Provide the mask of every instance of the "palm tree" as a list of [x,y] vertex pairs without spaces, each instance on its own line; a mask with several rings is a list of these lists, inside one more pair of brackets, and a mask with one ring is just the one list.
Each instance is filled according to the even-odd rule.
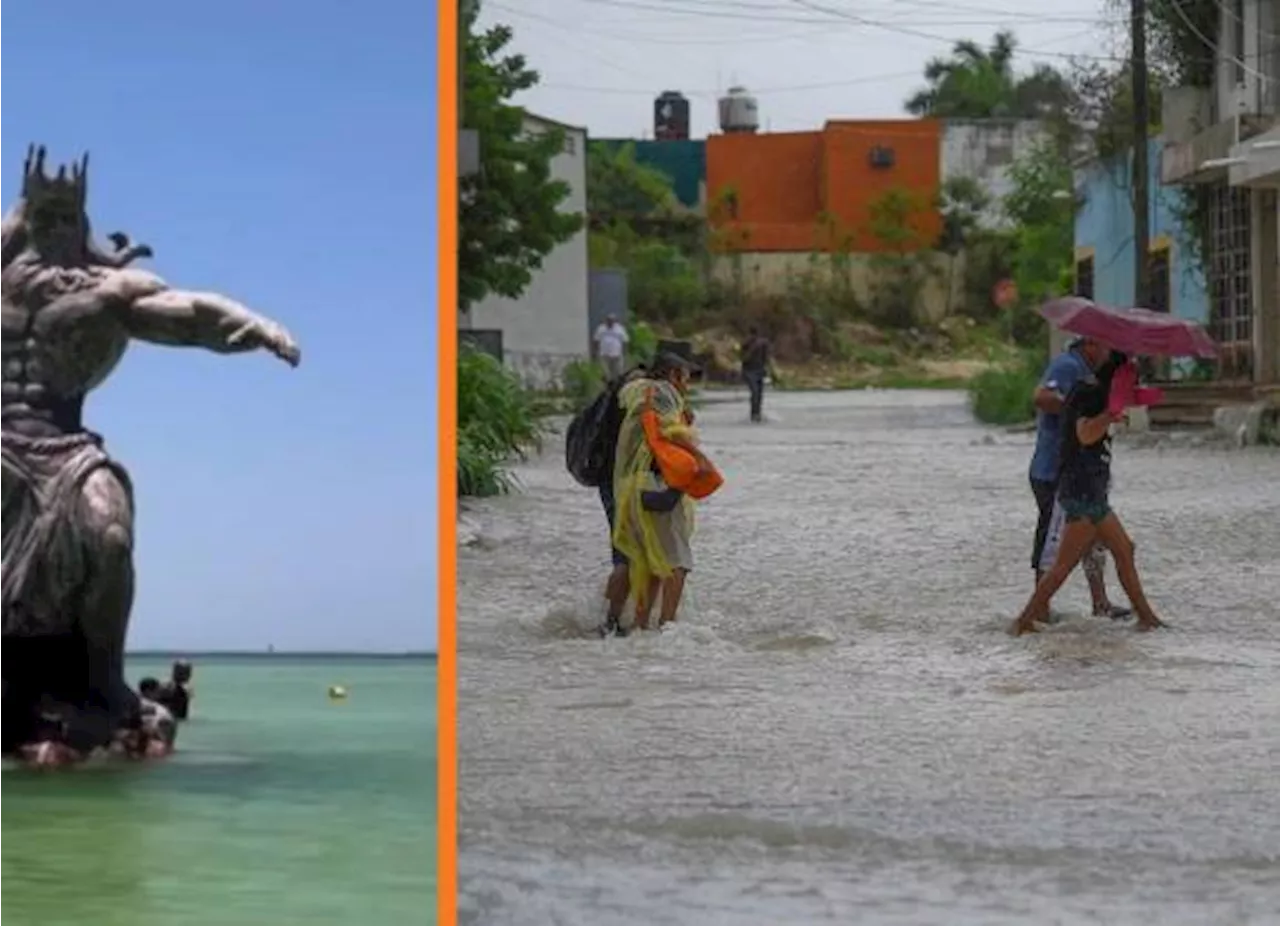
[[905,108],[912,115],[945,118],[976,119],[1002,117],[1035,118],[1060,105],[1068,93],[1067,81],[1053,68],[1041,64],[1026,78],[1018,78],[1013,72],[1013,60],[1017,42],[1012,32],[1000,31],[994,37],[991,46],[985,49],[972,41],[956,42],[949,58],[934,58],[927,63],[924,74],[928,85],[906,101]]

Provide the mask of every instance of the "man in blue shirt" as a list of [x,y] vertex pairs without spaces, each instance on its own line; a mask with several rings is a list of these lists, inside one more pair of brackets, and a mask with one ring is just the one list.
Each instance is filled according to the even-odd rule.
[[[1098,341],[1083,338],[1073,341],[1066,351],[1051,360],[1034,394],[1037,419],[1035,448],[1030,467],[1030,482],[1039,510],[1033,548],[1032,563],[1038,585],[1041,573],[1040,561],[1053,515],[1058,480],[1061,445],[1061,414],[1065,398],[1077,383],[1107,363],[1111,356],[1109,348]],[[1131,610],[1111,605],[1105,585],[1105,550],[1099,545],[1082,561],[1090,589],[1094,615],[1116,619],[1128,616]]]

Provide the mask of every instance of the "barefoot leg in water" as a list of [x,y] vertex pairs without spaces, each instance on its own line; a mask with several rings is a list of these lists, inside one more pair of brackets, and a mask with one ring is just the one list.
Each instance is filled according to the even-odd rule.
[[1112,554],[1120,581],[1137,614],[1136,628],[1141,631],[1147,631],[1166,626],[1156,615],[1146,597],[1135,563],[1135,545],[1114,512],[1110,512],[1097,528],[1099,538]]
[[636,627],[641,630],[648,630],[650,623],[650,617],[653,606],[661,588],[660,579],[654,578],[649,581],[643,600],[637,601],[636,616]]
[[682,598],[687,572],[681,568],[676,568],[671,576],[662,581],[662,603],[658,625],[662,626],[674,622]]
[[1083,570],[1088,581],[1092,603],[1092,614],[1097,617],[1108,617],[1112,619],[1119,619],[1131,616],[1132,611],[1128,608],[1113,605],[1108,594],[1105,581],[1106,547],[1099,541],[1083,560]]
[[1063,528],[1059,549],[1053,566],[1043,574],[1031,598],[1018,618],[1009,631],[1015,636],[1036,631],[1035,622],[1047,614],[1050,601],[1095,541],[1096,529],[1087,519],[1069,520]]
[[627,564],[619,564],[614,566],[609,576],[605,591],[605,595],[608,605],[607,618],[608,624],[612,627],[616,626],[620,620],[629,594],[629,570]]
[[621,618],[630,595],[630,587],[629,568],[625,562],[617,562],[615,558],[615,563],[609,575],[604,592],[604,596],[607,606],[605,619],[598,629],[600,635],[606,637],[612,635],[626,636],[626,632],[621,625]]

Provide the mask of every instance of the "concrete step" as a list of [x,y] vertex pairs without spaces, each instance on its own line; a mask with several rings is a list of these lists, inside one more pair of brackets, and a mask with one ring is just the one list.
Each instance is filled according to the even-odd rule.
[[1256,400],[1253,387],[1249,385],[1204,383],[1177,383],[1164,385],[1165,397],[1160,404],[1150,409],[1150,421],[1152,426],[1158,429],[1181,428],[1196,429],[1213,427],[1215,409],[1228,405],[1250,404]]
[[1165,393],[1165,399],[1162,404],[1168,406],[1180,406],[1205,404],[1220,405],[1238,403],[1248,403],[1254,401],[1254,386],[1246,384],[1179,383],[1161,385]]
[[1207,430],[1213,428],[1213,412],[1206,414],[1196,411],[1191,413],[1169,412],[1158,414],[1151,414],[1149,421],[1151,429],[1162,430],[1176,429],[1197,430]]

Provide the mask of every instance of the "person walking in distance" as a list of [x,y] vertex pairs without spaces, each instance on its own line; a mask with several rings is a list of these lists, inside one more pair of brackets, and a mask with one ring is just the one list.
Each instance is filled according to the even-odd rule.
[[762,422],[762,409],[765,381],[771,366],[770,347],[768,340],[763,337],[756,326],[751,326],[748,331],[748,337],[741,349],[741,374],[750,392],[750,417],[753,422]]
[[[1054,512],[1054,503],[1058,491],[1062,445],[1061,420],[1066,396],[1080,383],[1105,367],[1112,360],[1110,349],[1096,340],[1078,338],[1065,351],[1051,360],[1032,398],[1037,411],[1035,448],[1030,465],[1030,485],[1039,509],[1031,560],[1037,586],[1043,574],[1052,564],[1041,562]],[[1131,609],[1111,605],[1105,583],[1106,550],[1100,543],[1092,546],[1083,557],[1083,565],[1091,593],[1093,615],[1119,619],[1131,616]]]
[[594,334],[594,343],[597,357],[603,369],[606,380],[611,382],[622,376],[624,369],[626,348],[630,338],[626,329],[613,314],[609,314]]

